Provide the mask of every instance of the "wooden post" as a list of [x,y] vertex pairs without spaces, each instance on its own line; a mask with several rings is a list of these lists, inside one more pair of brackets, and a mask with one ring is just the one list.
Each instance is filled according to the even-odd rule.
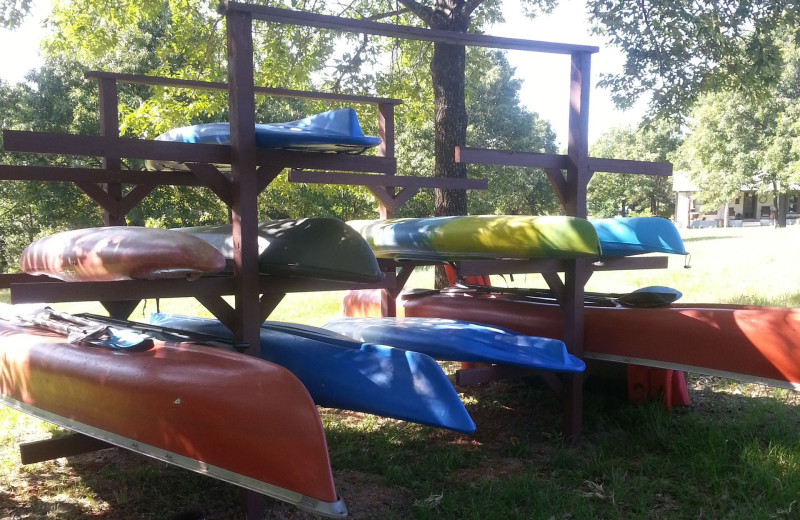
[[[246,354],[258,356],[260,352],[260,333],[261,308],[260,304],[257,239],[257,226],[258,222],[257,199],[259,189],[256,171],[255,124],[255,103],[253,69],[252,16],[248,13],[230,11],[226,16],[230,125],[232,197],[231,209],[235,275],[236,281],[234,331],[238,339],[248,344]],[[263,518],[264,497],[254,492],[242,490],[242,505],[247,519]]]
[[[99,93],[100,127],[101,136],[105,137],[108,141],[119,139],[118,91],[116,80],[112,78],[98,78]],[[111,214],[108,210],[104,210],[104,222],[106,226],[126,225],[125,215]],[[122,189],[120,183],[108,183],[103,185],[103,189],[116,201],[122,200]],[[117,157],[107,157],[102,158],[102,168],[121,171],[121,159]],[[117,149],[116,146],[110,148]]]
[[[565,210],[568,215],[587,218],[586,192],[590,175],[588,153],[588,118],[591,54],[584,52],[576,52],[571,55],[571,69],[569,123],[568,154],[569,160],[566,179]],[[564,320],[564,340],[569,352],[578,357],[583,357],[584,331],[584,285],[588,268],[583,260],[566,261],[564,299],[562,303]],[[563,430],[565,437],[575,442],[579,439],[582,421],[582,404],[583,374],[565,376]]]
[[[379,110],[379,136],[382,140],[378,150],[378,155],[384,157],[394,157],[394,104],[381,103],[378,108]],[[393,317],[397,315],[396,302],[396,296],[394,292],[384,288],[381,292],[381,315],[385,317]],[[379,202],[379,214],[381,219],[393,218],[394,212],[382,202]],[[384,187],[390,197],[395,195],[395,187]],[[392,268],[396,273],[396,267]]]

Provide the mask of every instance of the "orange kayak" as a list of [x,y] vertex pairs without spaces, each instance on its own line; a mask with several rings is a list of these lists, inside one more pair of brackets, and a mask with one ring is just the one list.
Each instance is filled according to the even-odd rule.
[[[584,357],[713,375],[796,390],[800,388],[800,309],[717,304],[675,304],[651,308],[591,305],[587,304],[584,315]],[[429,292],[397,300],[397,314],[406,316],[451,318],[506,328],[527,335],[562,339],[562,309],[556,304],[518,294],[495,292],[451,292],[435,293]],[[380,316],[380,296],[378,291],[348,291],[343,302],[343,314],[349,316]]]
[[127,352],[67,343],[63,336],[0,322],[0,400],[6,405],[104,441],[286,501],[326,516],[343,517],[347,512],[334,487],[325,436],[316,406],[301,382],[286,369],[260,359],[222,349],[187,343],[155,342],[155,347],[144,352]]
[[[630,308],[615,306],[585,306],[584,357],[708,374],[792,389],[800,389],[800,309],[716,304],[672,304],[664,307],[648,308]],[[403,302],[405,316],[450,317],[508,328],[524,334],[558,338],[562,337],[562,312],[560,306],[520,295],[496,293],[484,294],[439,294],[420,296]]]

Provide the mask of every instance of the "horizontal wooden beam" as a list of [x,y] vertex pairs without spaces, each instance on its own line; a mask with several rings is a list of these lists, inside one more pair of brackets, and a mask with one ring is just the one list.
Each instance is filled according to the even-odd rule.
[[[473,276],[489,274],[523,274],[530,273],[563,272],[566,267],[566,261],[557,259],[543,259],[539,260],[507,260],[465,261],[457,262],[458,273],[462,276]],[[642,256],[613,258],[603,259],[588,266],[591,271],[635,270],[652,269],[663,269],[668,267],[668,256],[660,255],[658,256]]]
[[[550,169],[567,169],[571,163],[568,155],[538,153],[517,151],[510,151],[464,147],[456,147],[456,161],[466,163]],[[589,172],[602,172],[667,176],[672,175],[673,168],[671,163],[599,158],[589,157],[588,162]]]
[[95,301],[119,301],[152,298],[191,297],[197,295],[218,295],[234,294],[233,277],[220,276],[203,278],[192,281],[181,279],[143,280],[128,280],[124,281],[68,283],[57,281],[47,281],[11,284],[11,300],[12,304],[25,303]]
[[320,184],[334,184],[359,185],[377,187],[387,186],[396,187],[455,189],[488,189],[488,179],[462,179],[442,177],[426,177],[383,175],[377,175],[314,171],[290,170],[288,176],[289,181]]
[[73,433],[62,436],[19,444],[19,448],[22,464],[25,465],[52,460],[63,457],[68,457],[116,447],[115,445],[78,433]]
[[198,162],[230,164],[230,146],[223,145],[171,142],[126,138],[117,138],[68,134],[60,134],[24,131],[3,130],[3,143],[5,151],[34,153],[146,159],[181,162]]
[[[230,164],[231,148],[227,145],[169,142],[149,140],[66,134],[57,134],[23,131],[3,130],[4,149],[9,152],[18,152],[108,157],[121,157],[190,163]],[[395,158],[352,154],[341,154],[265,149],[257,149],[256,156],[258,165],[319,169],[336,169],[358,172],[395,173],[397,164]],[[71,174],[55,168],[43,168],[37,171],[50,178],[44,180],[90,180],[79,177],[83,174],[94,175],[97,182],[108,182],[111,178],[124,182],[128,174],[120,171],[108,170],[106,174],[100,174],[105,170],[77,169]],[[15,166],[2,167],[0,174],[10,177],[16,176]],[[175,175],[176,183],[189,185],[187,178]],[[157,174],[153,173],[153,178],[141,184],[153,184]],[[169,182],[157,182],[164,185]]]
[[395,174],[397,167],[397,158],[355,154],[321,153],[283,150],[256,149],[257,165],[272,166],[279,166],[283,168],[295,168],[315,170],[337,170],[364,173],[376,173]]
[[510,38],[432,29],[377,22],[361,19],[347,18],[237,2],[223,1],[220,6],[220,10],[223,14],[234,11],[250,13],[254,19],[278,23],[307,26],[318,28],[404,39],[435,42],[470,46],[561,54],[586,53],[595,53],[599,51],[598,46],[579,45]]
[[[111,79],[125,83],[191,89],[198,89],[227,92],[229,84],[220,82],[211,82],[154,76],[113,73],[98,71],[88,71],[83,75],[88,79]],[[399,105],[403,103],[400,99],[344,94],[265,87],[255,86],[254,93],[272,97],[287,97],[292,98],[321,100],[378,105],[386,104],[393,105]]]
[[165,185],[198,186],[204,185],[196,176],[188,172],[168,171],[128,170],[109,170],[98,168],[82,168],[64,167],[0,165],[0,180],[20,180],[24,181],[35,180],[51,182],[72,182],[137,184],[150,185],[161,184]]
[[[202,298],[235,294],[235,278],[231,276],[213,276],[191,281],[183,279],[139,280],[70,283],[41,277],[22,277],[23,282],[13,281],[9,284],[11,291],[11,302],[15,304],[90,301],[120,301],[159,298],[198,297]],[[394,287],[394,273],[388,273],[384,279],[372,284],[364,284],[295,277],[283,277],[262,275],[259,280],[259,292],[266,293],[311,292],[315,291],[383,288]]]

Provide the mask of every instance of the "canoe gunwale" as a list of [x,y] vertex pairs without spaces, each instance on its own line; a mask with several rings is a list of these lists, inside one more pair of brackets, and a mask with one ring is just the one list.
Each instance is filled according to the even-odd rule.
[[191,471],[212,477],[291,504],[301,509],[330,518],[343,518],[347,516],[347,509],[341,497],[335,502],[326,502],[236,473],[195,459],[159,448],[61,416],[57,414],[35,407],[0,393],[0,403],[16,410],[68,429],[108,443]]

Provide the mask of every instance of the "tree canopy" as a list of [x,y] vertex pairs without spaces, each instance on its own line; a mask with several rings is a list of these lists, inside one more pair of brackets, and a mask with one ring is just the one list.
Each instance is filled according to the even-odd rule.
[[702,94],[720,91],[735,91],[753,100],[761,98],[779,81],[784,64],[781,43],[784,37],[800,42],[799,5],[793,0],[707,0],[652,1],[599,0],[589,4],[596,33],[601,34],[627,55],[622,73],[602,77],[599,85],[611,88],[619,106],[628,106],[641,95],[652,95],[651,107],[653,112],[675,116],[685,116]]

